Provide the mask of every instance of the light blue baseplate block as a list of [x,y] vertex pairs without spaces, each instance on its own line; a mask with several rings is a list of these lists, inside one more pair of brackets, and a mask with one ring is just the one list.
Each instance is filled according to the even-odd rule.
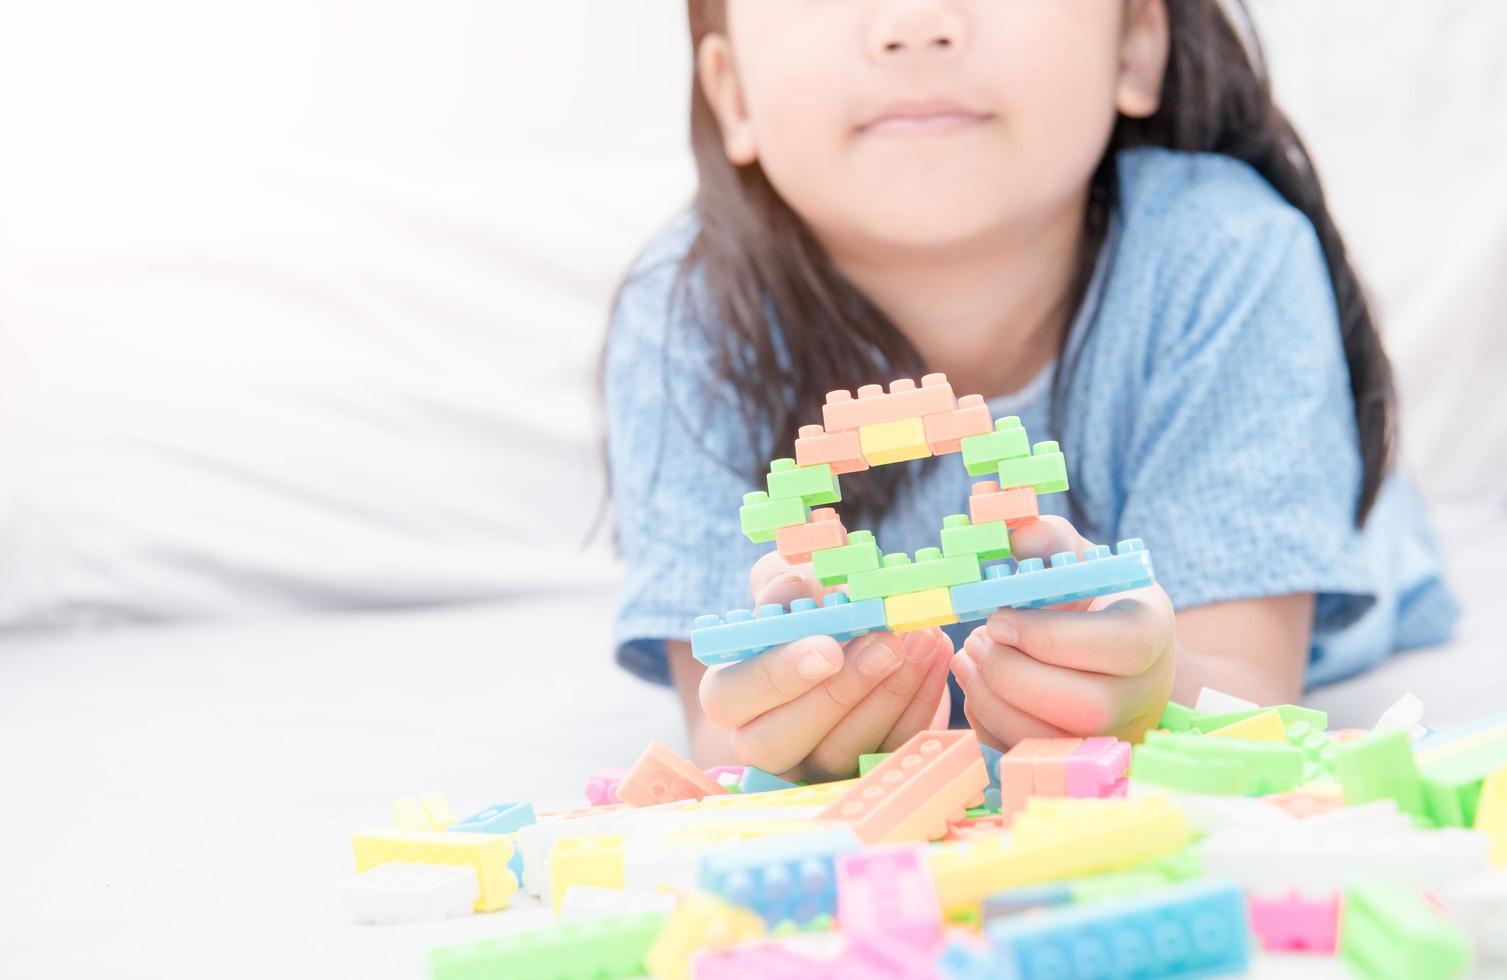
[[875,599],[853,602],[843,593],[829,593],[820,604],[809,598],[797,599],[788,609],[778,604],[762,605],[757,611],[735,610],[722,617],[707,615],[696,618],[691,635],[693,657],[705,665],[716,665],[744,660],[777,646],[810,636],[827,635],[844,642],[886,626],[884,599]]
[[708,852],[700,861],[698,887],[736,905],[752,909],[771,927],[787,919],[802,925],[818,915],[835,915],[837,894],[835,864],[838,856],[859,850],[860,843],[848,827],[745,841]]
[[1015,565],[1008,562],[986,567],[984,581],[951,587],[953,609],[961,622],[985,619],[1001,608],[1034,608],[1084,600],[1150,585],[1155,581],[1150,555],[1139,538],[1119,542],[1113,555],[1107,546],[1096,546],[1086,550],[1082,561],[1069,551],[1052,556],[1049,567],[1038,558],[1024,560]]

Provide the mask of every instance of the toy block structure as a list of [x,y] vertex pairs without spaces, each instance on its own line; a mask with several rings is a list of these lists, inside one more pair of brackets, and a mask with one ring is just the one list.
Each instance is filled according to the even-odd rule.
[[734,610],[724,618],[709,614],[697,618],[691,636],[693,657],[704,664],[712,665],[743,660],[779,645],[809,636],[826,635],[844,642],[873,631],[887,629],[884,599],[853,602],[846,593],[832,592],[823,597],[821,604],[810,598],[796,599],[788,608],[777,604],[763,605],[756,610]]
[[1004,523],[1008,529],[1013,530],[1037,520],[1039,516],[1039,505],[1036,492],[1031,486],[1001,489],[995,481],[981,481],[973,485],[969,503],[969,516],[973,524]]
[[503,835],[423,831],[377,830],[353,835],[353,849],[357,874],[388,863],[461,866],[474,869],[478,880],[478,891],[473,904],[475,912],[487,912],[505,908],[518,888],[518,881],[508,865],[513,853],[512,844]]
[[1251,928],[1263,949],[1276,952],[1302,952],[1331,954],[1335,951],[1339,929],[1340,897],[1338,891],[1316,898],[1308,898],[1294,890],[1283,895],[1272,897],[1250,896],[1248,903]]
[[1354,976],[1370,980],[1451,980],[1467,976],[1472,966],[1471,939],[1463,928],[1449,921],[1418,893],[1395,885],[1373,884],[1352,887],[1346,890],[1339,951]]
[[990,411],[981,395],[972,394],[960,397],[954,410],[925,416],[923,420],[925,436],[931,455],[942,455],[960,452],[962,440],[971,436],[988,434],[993,431],[994,425]]
[[470,915],[480,893],[476,870],[468,866],[395,863],[383,864],[356,875],[339,889],[342,902],[355,922],[370,924],[387,924],[422,922]]
[[771,928],[787,919],[801,925],[818,916],[830,916],[836,909],[835,860],[841,855],[858,850],[859,842],[846,827],[814,832],[746,841],[710,852],[701,861],[698,886],[732,904],[756,911]]
[[849,542],[847,532],[835,510],[828,508],[820,508],[812,511],[807,523],[777,529],[775,538],[777,550],[788,563],[797,564],[811,561],[814,552],[843,547]]
[[984,619],[1003,608],[1036,608],[1089,599],[1151,585],[1154,580],[1150,557],[1139,538],[1119,542],[1114,553],[1107,546],[1096,546],[1085,550],[1082,560],[1069,551],[1053,555],[1049,566],[1035,558],[1019,562],[1012,573],[1007,563],[986,567],[982,581],[952,587],[953,604],[961,622]]
[[989,782],[975,732],[968,730],[918,732],[823,811],[818,818],[846,822],[865,844],[939,840],[947,833],[947,823],[962,819],[966,809],[980,804]]
[[697,893],[685,898],[674,910],[646,954],[645,967],[652,976],[666,980],[688,980],[691,976],[691,957],[698,950],[715,950],[762,938],[765,933],[765,924],[759,916],[745,909],[731,905],[711,895]]
[[593,980],[597,978],[636,977],[644,974],[644,957],[666,921],[662,912],[558,922],[537,929],[485,940],[432,950],[427,958],[431,980],[480,980],[491,977],[550,977],[559,980]]
[[570,887],[580,885],[620,889],[624,887],[624,858],[625,838],[621,835],[605,835],[596,837],[567,837],[556,840],[549,851],[551,899],[555,914],[559,916],[562,900]]
[[507,834],[516,832],[526,826],[537,822],[533,804],[526,802],[503,803],[480,811],[452,824],[449,829],[456,832]]
[[1209,794],[1261,795],[1294,789],[1301,780],[1306,759],[1301,750],[1285,744],[1160,731],[1151,731],[1134,751],[1130,774],[1133,779],[1181,790]]
[[878,934],[894,937],[919,949],[930,950],[940,941],[942,927],[941,914],[927,868],[924,850],[917,845],[881,847],[844,855],[837,859],[837,922],[841,931],[850,936]]
[[837,390],[827,394],[823,411],[823,427],[826,432],[831,433],[951,412],[959,406],[944,373],[924,375],[919,388],[912,379],[898,379],[891,383],[888,393],[878,384],[859,387],[856,397],[848,390]]
[[618,786],[617,793],[619,799],[633,807],[649,806],[681,800],[700,800],[707,796],[727,794],[726,788],[708,777],[691,763],[677,755],[661,742],[653,740]]

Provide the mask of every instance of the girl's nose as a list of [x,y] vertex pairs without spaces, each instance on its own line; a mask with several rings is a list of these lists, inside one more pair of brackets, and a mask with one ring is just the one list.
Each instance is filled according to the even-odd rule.
[[958,54],[966,41],[966,27],[963,18],[952,3],[941,0],[884,0],[872,25],[869,40],[869,52],[876,60],[917,53]]

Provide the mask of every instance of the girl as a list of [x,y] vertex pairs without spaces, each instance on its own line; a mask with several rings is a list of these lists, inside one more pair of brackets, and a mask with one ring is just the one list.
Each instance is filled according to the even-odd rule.
[[[1026,737],[1110,733],[1134,739],[1156,723],[1170,695],[1190,701],[1204,684],[1264,703],[1294,701],[1304,686],[1370,667],[1398,647],[1442,641],[1455,618],[1416,496],[1388,471],[1394,407],[1389,364],[1304,147],[1273,101],[1243,9],[1219,0],[689,0],[696,69],[690,129],[701,182],[693,206],[652,243],[619,290],[605,356],[609,457],[627,575],[617,627],[619,661],[638,675],[677,686],[701,763],[736,760],[804,780],[852,775],[860,753],[889,750],[920,729],[945,724],[955,701],[983,740],[1000,747]],[[685,641],[695,615],[822,593],[806,566],[789,567],[740,535],[737,508],[774,456],[791,456],[797,426],[819,421],[826,391],[937,371],[988,399],[994,416],[1019,415],[1034,440],[1059,438],[1068,457],[1073,491],[1041,501],[1057,513],[1013,535],[1016,555],[1033,556],[1140,536],[1154,556],[1158,586],[1056,610],[1002,611],[978,629],[805,639],[741,663],[704,671]],[[843,476],[846,525],[872,528],[885,552],[934,545],[942,515],[965,511],[970,481],[955,457]]]

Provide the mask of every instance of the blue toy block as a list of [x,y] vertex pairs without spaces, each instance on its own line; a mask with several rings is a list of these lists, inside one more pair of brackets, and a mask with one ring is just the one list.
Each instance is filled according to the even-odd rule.
[[1012,963],[999,963],[988,948],[967,940],[953,939],[944,946],[937,960],[937,972],[941,980],[1019,980]]
[[1249,962],[1250,942],[1244,893],[1238,885],[1227,881],[1203,879],[1143,893],[1058,908],[1032,915],[996,919],[986,927],[998,963],[1012,963],[1023,980],[1070,980],[1074,978],[1113,980],[1148,977],[1191,977],[1209,974],[1245,972]]
[[746,766],[740,785],[740,791],[744,794],[766,792],[794,788],[801,784],[786,780],[753,766]]
[[485,809],[454,823],[447,828],[449,831],[460,832],[503,834],[515,832],[528,825],[538,823],[532,803],[524,802],[499,804]]
[[983,919],[985,923],[1000,919],[1069,904],[1075,899],[1071,887],[1063,882],[1010,888],[986,897],[983,906]]
[[[998,792],[1001,787],[999,771],[999,763],[1003,753],[999,750],[981,741],[979,747],[985,763],[989,778],[989,788]],[[993,808],[998,809],[998,804]]]
[[845,827],[832,830],[743,841],[704,855],[699,869],[698,886],[731,903],[755,910],[771,928],[787,920],[801,925],[819,916],[836,914],[836,895],[835,863],[837,856],[859,850],[860,844],[851,830]]
[[521,889],[524,879],[524,860],[522,850],[518,845],[515,838],[512,855],[509,860],[508,865],[509,870],[514,874],[517,884]]
[[960,623],[984,619],[1002,608],[1035,608],[1088,599],[1150,585],[1155,581],[1150,556],[1138,538],[1119,542],[1113,555],[1107,545],[1086,549],[1083,560],[1068,552],[1052,555],[1050,568],[1037,558],[1020,561],[1012,574],[1009,562],[984,568],[984,581],[951,587],[953,607]]
[[810,636],[827,635],[844,642],[886,626],[886,616],[883,598],[853,603],[844,593],[829,593],[819,604],[812,598],[797,599],[787,608],[778,604],[761,605],[756,613],[747,609],[731,611],[724,619],[713,614],[699,617],[694,622],[691,638],[693,657],[705,665],[716,665],[744,660],[777,646]]

